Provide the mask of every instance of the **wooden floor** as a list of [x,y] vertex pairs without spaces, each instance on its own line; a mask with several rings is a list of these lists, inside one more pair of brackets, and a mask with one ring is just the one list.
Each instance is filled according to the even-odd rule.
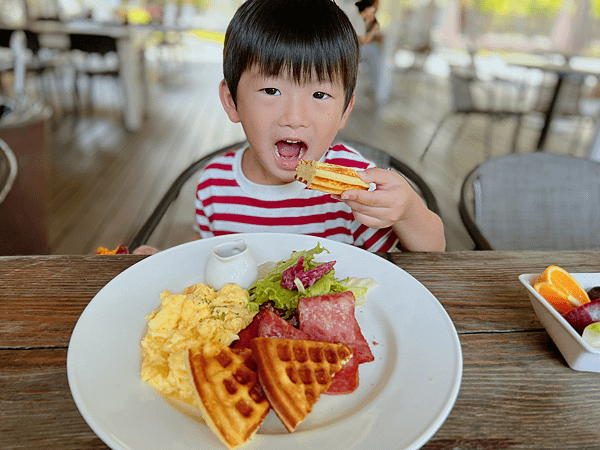
[[[94,109],[75,118],[69,113],[56,118],[51,147],[52,165],[50,215],[50,245],[52,254],[90,254],[100,246],[112,248],[128,243],[175,176],[192,161],[214,149],[243,139],[242,127],[229,122],[219,103],[217,87],[222,77],[220,64],[213,62],[178,62],[148,66],[147,115],[141,130],[136,133],[127,133],[122,126],[118,86],[111,80],[101,80]],[[456,122],[447,124],[422,164],[418,159],[441,117],[450,108],[446,80],[413,72],[395,74],[395,87],[389,102],[381,108],[374,107],[368,83],[363,74],[359,80],[356,106],[341,136],[369,143],[386,150],[411,166],[430,184],[439,201],[446,230],[448,251],[472,249],[473,245],[459,218],[457,207],[461,179],[479,162],[488,156],[508,153],[514,122],[498,123],[494,128],[493,149],[489,154],[484,147],[482,130],[487,119],[472,118],[457,144],[451,149],[446,149]],[[193,181],[184,190],[177,205],[153,236],[150,244],[162,249],[193,239]],[[539,122],[524,126],[519,143],[519,151],[532,151],[539,132]],[[548,142],[548,151],[564,152],[571,138],[571,133],[554,131]],[[583,155],[591,133],[588,129],[581,137],[581,145],[577,151]]]

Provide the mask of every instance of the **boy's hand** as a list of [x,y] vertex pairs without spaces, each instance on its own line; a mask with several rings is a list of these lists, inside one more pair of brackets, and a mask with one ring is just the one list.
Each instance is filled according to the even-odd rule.
[[131,254],[142,255],[151,255],[155,254],[159,252],[159,250],[153,247],[145,245],[142,245],[134,250]]
[[349,190],[337,197],[351,208],[357,221],[371,228],[379,229],[391,226],[405,249],[415,251],[443,251],[445,247],[443,225],[439,216],[429,210],[418,194],[402,176],[393,171],[379,168],[372,168],[358,173],[365,182],[376,184],[376,191]]
[[373,191],[350,190],[343,193],[338,197],[343,201],[353,210],[356,220],[371,228],[379,229],[391,226],[409,215],[414,207],[415,200],[420,201],[418,195],[403,177],[392,171],[379,168],[373,168],[357,172],[365,182],[376,184],[377,189]]

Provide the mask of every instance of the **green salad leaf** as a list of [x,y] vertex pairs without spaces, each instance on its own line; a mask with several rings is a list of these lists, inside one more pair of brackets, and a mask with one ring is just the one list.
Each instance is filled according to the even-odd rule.
[[[265,275],[257,279],[249,289],[250,299],[248,307],[251,311],[258,311],[260,305],[268,301],[272,301],[276,308],[286,311],[288,317],[296,312],[299,299],[342,292],[352,290],[356,298],[363,298],[369,288],[377,283],[371,279],[349,278],[340,282],[335,276],[335,269],[331,270],[303,292],[296,290],[288,290],[281,286],[283,272],[290,267],[296,265],[301,257],[304,256],[303,268],[308,271],[322,264],[314,260],[316,255],[325,252],[330,252],[319,244],[315,248],[304,251],[293,251],[290,258],[279,262]],[[363,280],[371,280],[366,282]]]
[[352,291],[355,297],[356,301],[356,305],[363,305],[365,301],[367,291],[373,287],[377,286],[377,281],[371,278],[364,278],[350,277],[340,281],[340,283],[345,289],[343,290],[348,290]]

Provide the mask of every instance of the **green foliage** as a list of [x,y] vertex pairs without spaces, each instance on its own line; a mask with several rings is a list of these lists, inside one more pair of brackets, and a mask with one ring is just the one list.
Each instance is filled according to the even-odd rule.
[[544,15],[554,16],[560,10],[563,0],[471,0],[473,5],[482,12],[488,13],[489,12],[502,15],[518,16],[522,17]]
[[[480,12],[520,17],[532,17],[545,16],[554,17],[560,10],[564,2],[570,0],[464,0],[468,6],[475,6]],[[596,19],[600,18],[600,0],[590,0],[591,8],[591,16]],[[579,0],[574,0],[574,4]]]

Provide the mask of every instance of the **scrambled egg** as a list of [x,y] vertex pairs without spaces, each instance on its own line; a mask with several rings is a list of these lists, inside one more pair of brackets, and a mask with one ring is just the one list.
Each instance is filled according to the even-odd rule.
[[256,312],[252,312],[247,309],[249,298],[248,291],[235,284],[228,284],[217,292],[207,285],[201,283],[185,289],[182,294],[171,294],[167,289],[160,294],[161,306],[146,317],[148,324],[147,334],[141,341],[143,356],[141,377],[163,395],[183,402],[193,407],[194,402],[194,394],[192,385],[189,381],[186,369],[187,350],[207,341],[216,341],[229,345],[238,338],[238,333],[251,323]]

